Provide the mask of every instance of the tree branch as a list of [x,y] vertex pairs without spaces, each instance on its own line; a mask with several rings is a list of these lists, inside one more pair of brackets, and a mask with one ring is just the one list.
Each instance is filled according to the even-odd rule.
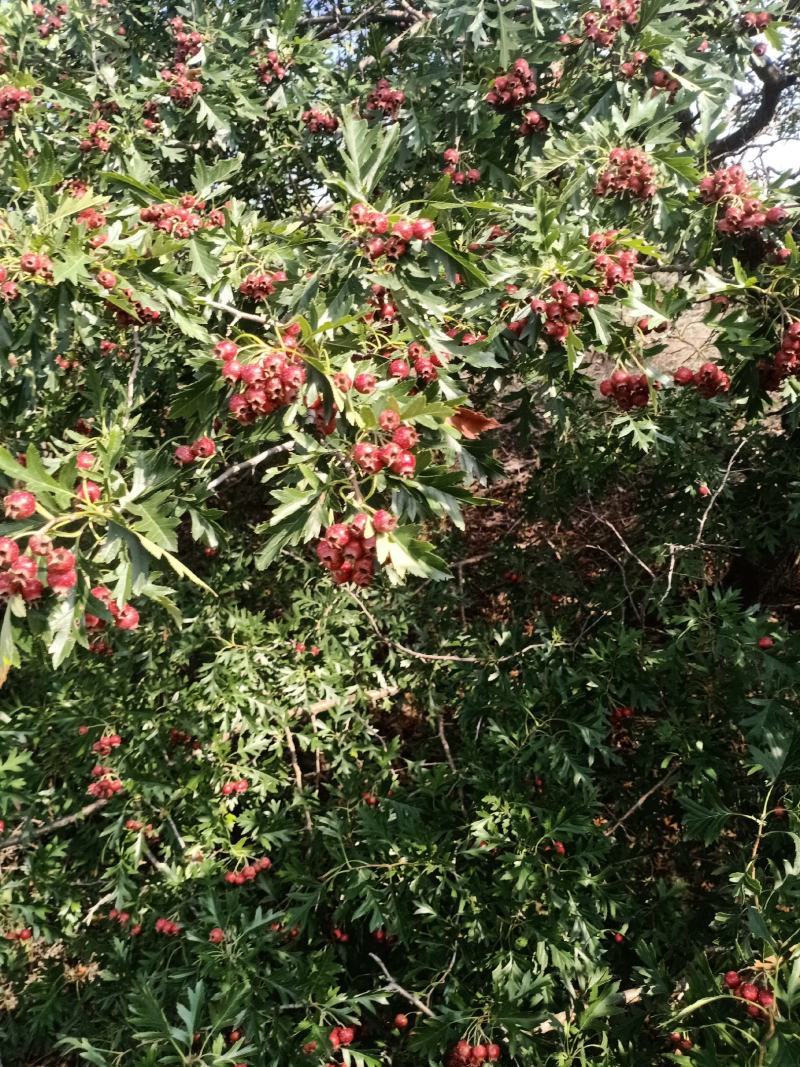
[[24,827],[19,828],[6,838],[0,841],[0,849],[14,846],[24,839],[30,841],[41,838],[78,822],[106,806],[109,798],[103,798],[87,805],[72,814],[58,819],[50,823],[27,831]]
[[435,1018],[434,1014],[427,1005],[416,996],[408,991],[397,982],[390,973],[381,959],[375,953],[369,953],[371,959],[375,961],[386,978],[388,989],[398,994],[403,997],[429,1018]]
[[295,446],[295,441],[286,441],[265,450],[248,459],[233,465],[225,470],[207,485],[208,492],[214,493],[218,487],[232,477],[246,470],[251,469],[280,453],[293,450]]
[[747,146],[757,137],[760,132],[768,127],[775,115],[781,96],[785,90],[798,82],[798,73],[786,74],[775,64],[771,62],[760,64],[751,61],[751,67],[762,84],[760,100],[754,114],[735,131],[714,141],[709,148],[709,161],[715,163]]

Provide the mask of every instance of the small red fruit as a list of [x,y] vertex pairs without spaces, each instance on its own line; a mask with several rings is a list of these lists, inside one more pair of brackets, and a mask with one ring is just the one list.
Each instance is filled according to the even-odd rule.
[[37,502],[35,497],[32,493],[25,491],[17,490],[6,495],[3,501],[4,510],[7,518],[14,520],[26,519],[32,516],[36,510]]
[[768,650],[772,648],[774,644],[774,640],[768,636],[764,636],[759,639],[758,644],[759,649],[764,650]]
[[394,1025],[399,1029],[404,1029],[408,1026],[409,1022],[408,1016],[402,1013],[398,1013],[394,1019]]

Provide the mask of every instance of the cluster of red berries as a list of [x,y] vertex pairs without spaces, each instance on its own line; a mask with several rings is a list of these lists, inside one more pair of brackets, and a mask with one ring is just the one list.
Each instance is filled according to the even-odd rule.
[[205,208],[205,202],[190,194],[183,196],[177,205],[166,203],[150,205],[141,209],[139,214],[141,221],[152,224],[155,229],[181,239],[188,238],[201,229],[213,229],[224,225],[225,217],[221,209],[211,209],[205,218],[200,214]]
[[108,137],[103,135],[108,134],[111,129],[110,123],[105,119],[100,119],[89,123],[86,129],[86,136],[82,138],[78,146],[80,151],[84,153],[88,153],[94,151],[104,153],[108,152],[111,147],[111,142]]
[[401,90],[393,89],[387,79],[381,78],[369,93],[365,105],[365,109],[368,114],[375,116],[381,116],[396,119],[399,112],[406,100],[405,93]]
[[369,299],[370,310],[364,315],[364,322],[375,323],[390,325],[397,316],[397,308],[391,302],[391,298],[387,288],[375,282],[371,287]]
[[242,365],[234,358],[223,361],[222,374],[229,382],[240,381],[245,388],[229,397],[228,408],[233,418],[243,425],[249,425],[294,402],[306,378],[306,372],[297,351],[273,350],[256,363]]
[[287,282],[287,274],[282,270],[271,272],[250,272],[239,285],[239,292],[244,296],[255,301],[263,301],[275,293],[278,285]]
[[119,792],[123,790],[123,784],[111,768],[98,764],[93,767],[90,773],[95,780],[89,784],[86,792],[97,799],[109,799]]
[[517,132],[518,137],[527,137],[537,134],[544,134],[548,129],[550,124],[548,119],[535,110],[530,110],[523,113],[522,120]]
[[619,407],[625,411],[646,406],[650,398],[650,382],[646,374],[632,374],[619,370],[615,370],[610,377],[601,381],[599,386],[599,390],[602,396],[615,400]]
[[63,16],[67,14],[68,8],[67,3],[58,3],[55,9],[55,13],[48,12],[44,5],[37,2],[32,5],[32,13],[36,18],[41,20],[36,28],[39,38],[46,39],[63,27]]
[[758,12],[747,12],[742,15],[741,20],[742,27],[746,30],[757,32],[763,30],[772,22],[774,17],[771,13],[764,11]]
[[595,268],[604,273],[603,289],[607,291],[618,285],[631,283],[634,279],[634,268],[638,261],[638,252],[631,250],[626,250],[614,255],[609,254],[607,250],[613,245],[619,233],[616,229],[603,232],[595,232],[590,235],[587,242],[590,250],[597,253],[594,262]]
[[589,39],[602,48],[608,48],[612,46],[619,32],[625,25],[632,26],[639,22],[640,0],[600,0],[600,13],[591,11],[584,14],[583,19],[584,31]]
[[247,779],[243,778],[241,779],[224,783],[220,790],[223,796],[228,796],[246,793],[249,789],[249,783]]
[[227,884],[239,886],[254,881],[258,874],[271,868],[272,864],[271,860],[267,857],[262,857],[254,862],[245,866],[241,870],[225,872],[224,880]]
[[142,124],[144,129],[149,132],[154,132],[160,130],[161,124],[159,113],[159,106],[157,101],[153,100],[144,103]]
[[662,70],[657,70],[651,75],[650,84],[652,85],[654,94],[661,92],[667,92],[671,103],[680,88],[680,82],[671,75],[668,71]]
[[[102,604],[112,617],[116,629],[125,631],[137,629],[140,619],[138,610],[128,602],[120,608],[110,590],[102,585],[91,589],[91,595]],[[87,630],[96,632],[104,630],[106,625],[106,620],[87,612],[84,617],[85,626]]]
[[30,103],[33,99],[32,92],[12,86],[3,86],[0,90],[0,140],[5,136],[4,126],[10,125],[14,117],[23,105]]
[[47,255],[29,252],[23,254],[19,260],[19,267],[22,272],[41,278],[48,281],[52,279],[53,269],[53,262]]
[[396,260],[400,258],[407,252],[409,244],[413,239],[426,242],[431,240],[435,233],[435,224],[430,220],[422,217],[414,220],[400,219],[391,225],[387,215],[373,210],[363,203],[357,203],[350,208],[350,218],[356,226],[362,227],[373,236],[364,238],[364,249],[369,258],[374,260],[384,255],[389,259]]
[[164,918],[158,918],[155,923],[155,931],[166,936],[174,937],[181,933],[182,929],[181,925],[171,920]]
[[186,31],[186,24],[180,16],[169,19],[169,25],[172,31],[176,47],[175,48],[174,61],[179,64],[198,54],[204,41],[204,35],[197,31]]
[[603,197],[628,193],[639,199],[646,200],[652,198],[657,188],[654,181],[655,171],[645,152],[638,148],[627,148],[617,147],[610,151],[607,165],[600,174],[594,189],[595,195]]
[[145,837],[149,839],[157,839],[158,835],[151,823],[144,824],[140,821],[135,819],[127,819],[124,825],[126,829],[132,832],[143,832]]
[[375,565],[375,536],[367,537],[364,532],[368,522],[368,515],[357,515],[350,523],[338,522],[327,528],[325,536],[316,544],[316,555],[323,567],[328,570],[335,584],[339,585],[349,583],[359,586],[369,586],[373,580]]
[[629,59],[621,63],[620,68],[620,73],[626,78],[631,79],[636,76],[648,58],[648,53],[641,51],[636,51],[630,55]]
[[558,341],[565,340],[572,326],[580,322],[582,318],[580,308],[596,307],[599,302],[599,295],[594,289],[583,289],[579,292],[573,290],[563,281],[552,282],[548,292],[552,299],[548,301],[540,298],[533,299],[530,303],[531,312],[545,318],[544,330],[547,335]]
[[335,1049],[351,1045],[355,1038],[356,1034],[355,1029],[351,1027],[336,1027],[328,1034],[328,1039],[331,1045]]
[[181,746],[195,750],[202,748],[200,740],[187,732],[173,727],[169,732],[169,743],[172,748]]
[[716,223],[718,232],[735,235],[780,224],[786,219],[786,210],[778,205],[767,209],[759,199],[752,196],[752,190],[743,168],[737,164],[726,168],[721,168],[701,180],[698,187],[704,203],[719,203],[725,209]]
[[523,57],[514,61],[510,69],[495,78],[491,90],[484,96],[484,101],[499,112],[510,111],[522,106],[526,101],[534,99],[537,92],[537,74]]
[[623,728],[626,723],[633,717],[633,709],[626,706],[613,709],[610,718],[612,728],[616,729]]
[[282,62],[279,54],[275,51],[271,51],[266,54],[265,59],[257,63],[256,67],[260,82],[265,85],[269,85],[274,81],[280,81],[284,80],[292,63],[291,59]]
[[113,313],[120,327],[124,328],[134,324],[143,325],[160,321],[161,314],[159,310],[146,306],[133,297],[133,292],[129,288],[122,291],[133,307],[135,313],[135,317],[123,309],[111,304],[107,305],[109,311]]
[[195,97],[202,92],[203,86],[199,79],[200,75],[199,71],[195,71],[195,77],[191,77],[187,65],[179,62],[174,64],[173,68],[165,68],[160,71],[160,77],[170,86],[168,94],[170,98],[177,107],[188,108],[192,103]]
[[499,1061],[501,1054],[501,1047],[496,1044],[484,1044],[472,1045],[463,1038],[453,1048],[448,1059],[448,1067],[465,1067],[472,1064],[481,1064],[487,1061],[492,1062]]
[[[77,583],[74,554],[65,548],[54,548],[49,537],[34,534],[29,540],[28,547],[32,555],[20,555],[18,543],[7,537],[0,537],[0,599],[7,599],[17,595],[28,603],[41,599],[46,584],[39,578],[40,566],[37,555],[46,568],[45,582],[55,595],[66,595]],[[7,501],[16,494],[8,494]]]
[[769,391],[777,389],[785,379],[800,374],[800,320],[795,320],[789,324],[783,335],[780,346],[772,363],[761,361],[758,366],[759,375],[762,387]]
[[86,208],[77,215],[75,219],[77,225],[83,226],[88,230],[98,229],[102,227],[106,224],[106,218],[103,213],[94,208]]
[[19,298],[19,288],[16,282],[8,279],[7,267],[0,266],[0,298],[7,302],[11,302]]
[[114,921],[123,926],[128,924],[131,917],[129,913],[123,910],[119,910],[113,907],[108,913],[107,917],[110,921]]
[[[444,353],[438,354],[432,351],[428,351],[418,342],[412,342],[406,350],[417,379],[424,384],[428,384],[438,379],[438,371],[448,360],[448,356]],[[387,431],[396,429],[394,425],[390,426],[387,420],[393,420],[395,416],[394,412],[386,411],[381,414],[381,428]],[[398,360],[391,360],[389,366],[389,376],[402,379],[408,376],[396,365]],[[407,436],[407,428],[400,431],[402,436]],[[416,444],[416,435],[412,432]]]
[[729,970],[723,977],[723,985],[735,995],[747,1003],[747,1011],[750,1016],[756,1018],[765,1018],[767,1013],[773,1010],[775,1002],[774,994],[768,989],[746,980],[736,970]]
[[360,469],[369,474],[375,474],[387,467],[394,473],[402,477],[410,477],[414,472],[417,462],[410,450],[417,444],[419,439],[416,430],[410,426],[400,425],[400,419],[396,412],[387,409],[379,414],[379,428],[391,436],[387,443],[380,445],[367,442],[360,442],[355,445],[352,454],[352,459]]
[[675,384],[681,386],[694,386],[699,394],[705,398],[710,399],[728,391],[731,383],[730,377],[717,365],[711,362],[705,362],[694,372],[688,367],[678,368],[673,375]]
[[206,436],[202,436],[189,445],[179,445],[174,452],[174,462],[180,466],[191,465],[197,461],[213,457],[216,452],[216,444],[212,439]]
[[92,751],[102,757],[107,757],[113,750],[121,745],[122,741],[121,736],[116,734],[104,735],[97,741],[92,744]]
[[350,935],[335,926],[332,930],[331,935],[333,940],[340,943],[348,943],[350,939]]
[[333,133],[338,129],[339,123],[337,117],[331,114],[327,113],[315,108],[311,108],[306,110],[302,113],[301,120],[311,134],[328,134]]
[[672,1054],[681,1057],[683,1053],[688,1052],[694,1047],[693,1042],[689,1037],[678,1032],[673,1032],[669,1034],[670,1050]]
[[455,147],[445,149],[442,155],[445,165],[442,169],[442,173],[450,176],[454,185],[476,184],[480,181],[481,173],[479,169],[473,167],[462,170],[458,168],[458,164],[461,158],[461,152]]
[[3,935],[6,941],[19,941],[24,942],[32,939],[32,930],[26,928],[14,931],[9,931]]

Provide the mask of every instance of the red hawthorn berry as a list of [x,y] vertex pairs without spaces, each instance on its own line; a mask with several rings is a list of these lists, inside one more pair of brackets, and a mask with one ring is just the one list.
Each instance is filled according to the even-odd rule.
[[393,360],[389,364],[389,373],[390,377],[398,379],[407,379],[410,375],[411,369],[405,360],[398,358]]
[[487,1047],[487,1059],[492,1062],[495,1062],[499,1060],[501,1055],[501,1049],[499,1045],[495,1044],[489,1044]]
[[382,235],[388,232],[389,225],[389,221],[386,215],[378,212],[374,212],[369,215],[366,222],[367,228],[370,232],[376,235]]
[[408,1016],[402,1013],[398,1013],[394,1018],[394,1024],[396,1028],[400,1029],[404,1029],[408,1026],[409,1022]]
[[75,495],[80,500],[86,503],[96,503],[100,498],[102,494],[100,486],[96,483],[88,479],[84,479],[78,483],[78,487]]
[[380,413],[378,421],[381,429],[387,432],[393,432],[400,424],[400,415],[395,411],[387,409]]
[[487,1046],[480,1044],[472,1047],[470,1057],[473,1062],[477,1064],[483,1063],[487,1057]]
[[738,987],[738,996],[749,1002],[757,1002],[759,990],[753,983],[745,982]]
[[703,483],[698,486],[697,492],[700,497],[706,497],[710,495],[710,490],[708,486]]
[[758,644],[759,649],[763,650],[767,650],[773,647],[774,641],[771,637],[765,636],[759,639]]
[[211,438],[204,436],[199,438],[192,444],[191,449],[194,457],[204,459],[210,458],[214,456],[216,452],[216,444]]
[[381,509],[376,511],[372,518],[372,525],[376,533],[388,533],[395,529],[397,525],[397,518],[386,510]]
[[421,218],[413,221],[413,237],[418,240],[425,241],[431,240],[435,233],[435,224],[429,219]]
[[356,390],[360,393],[367,395],[374,391],[377,384],[377,378],[372,373],[362,372],[355,377],[353,384]]
[[208,939],[210,943],[219,944],[225,941],[226,937],[224,930],[219,927],[213,927],[209,933]]
[[110,290],[114,288],[117,282],[117,279],[113,272],[106,270],[101,270],[96,277],[99,284],[105,289]]
[[774,1005],[774,996],[771,991],[762,989],[758,994],[758,1002],[762,1007],[769,1008]]
[[238,346],[231,340],[225,339],[219,341],[214,347],[214,354],[225,362],[235,358],[238,353]]
[[23,520],[32,516],[36,510],[37,502],[35,497],[32,493],[20,490],[16,490],[6,495],[3,500],[4,511],[7,518],[14,520]]
[[121,630],[132,630],[138,627],[140,618],[138,610],[127,602],[118,612],[115,622],[116,627]]
[[193,464],[196,458],[191,446],[185,445],[180,445],[176,447],[173,456],[174,462],[180,466],[187,466]]

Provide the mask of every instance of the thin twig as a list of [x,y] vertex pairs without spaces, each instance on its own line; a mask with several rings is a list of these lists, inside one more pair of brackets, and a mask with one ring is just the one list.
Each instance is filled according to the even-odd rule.
[[296,442],[290,440],[271,447],[246,460],[240,462],[226,469],[208,484],[207,488],[209,492],[215,492],[217,488],[232,477],[246,470],[252,469],[276,455],[293,450]]
[[205,298],[204,302],[207,306],[223,312],[230,315],[234,318],[234,323],[241,319],[258,323],[265,326],[270,325],[270,321],[268,317],[251,313],[244,312],[234,306],[215,301]]
[[158,859],[147,844],[143,842],[142,850],[145,857],[152,866],[161,873],[171,875],[173,873],[169,865]]
[[615,535],[625,551],[638,563],[654,581],[657,577],[652,570],[630,547],[615,526],[607,519],[599,515],[592,509],[579,509],[592,516],[596,520],[607,526]]
[[71,815],[62,817],[48,824],[26,831],[25,827],[19,828],[6,838],[0,841],[0,849],[16,846],[21,840],[30,841],[35,840],[72,825],[88,817],[108,804],[110,798],[102,798],[87,805]]
[[142,359],[142,350],[138,326],[132,329],[132,335],[134,354],[128,379],[126,396],[127,404],[127,413],[124,420],[124,425],[127,425],[130,419],[135,390],[135,386]]
[[83,925],[89,926],[92,920],[92,919],[99,908],[115,899],[117,894],[116,890],[108,893],[101,897],[87,912],[83,920]]
[[375,953],[369,953],[370,957],[376,962],[383,973],[387,981],[387,985],[390,990],[402,996],[429,1018],[435,1018],[435,1015],[427,1005],[415,995],[411,993],[399,984],[390,973],[381,959]]
[[609,837],[626,822],[629,817],[633,814],[656,792],[661,788],[677,773],[680,768],[680,763],[671,766],[667,773],[652,787],[645,793],[626,811],[622,817],[609,828],[604,831],[604,836]]
[[454,776],[458,773],[447,738],[445,733],[444,718],[440,716],[438,722],[438,733],[446,758],[449,767]]
[[[299,796],[302,802],[303,784],[303,778],[301,769],[299,765],[295,743],[291,730],[287,726],[285,729],[285,736]],[[311,817],[307,807],[304,804],[305,814],[306,829],[310,832],[313,828]]]
[[479,664],[483,662],[478,657],[466,657],[450,654],[444,654],[422,653],[408,647],[386,636],[381,630],[377,622],[361,600],[351,589],[346,590],[357,603],[378,637],[383,641],[396,649],[421,660],[430,661],[461,662]]
[[173,832],[179,847],[182,851],[186,851],[186,843],[179,831],[173,819],[169,813],[166,813],[165,818]]
[[729,461],[720,484],[712,495],[700,522],[697,535],[694,543],[698,545],[702,538],[705,525],[709,515],[715,504],[719,496],[725,487],[732,472],[733,466],[737,456],[744,446],[750,440],[749,436],[742,439],[732,454]]

